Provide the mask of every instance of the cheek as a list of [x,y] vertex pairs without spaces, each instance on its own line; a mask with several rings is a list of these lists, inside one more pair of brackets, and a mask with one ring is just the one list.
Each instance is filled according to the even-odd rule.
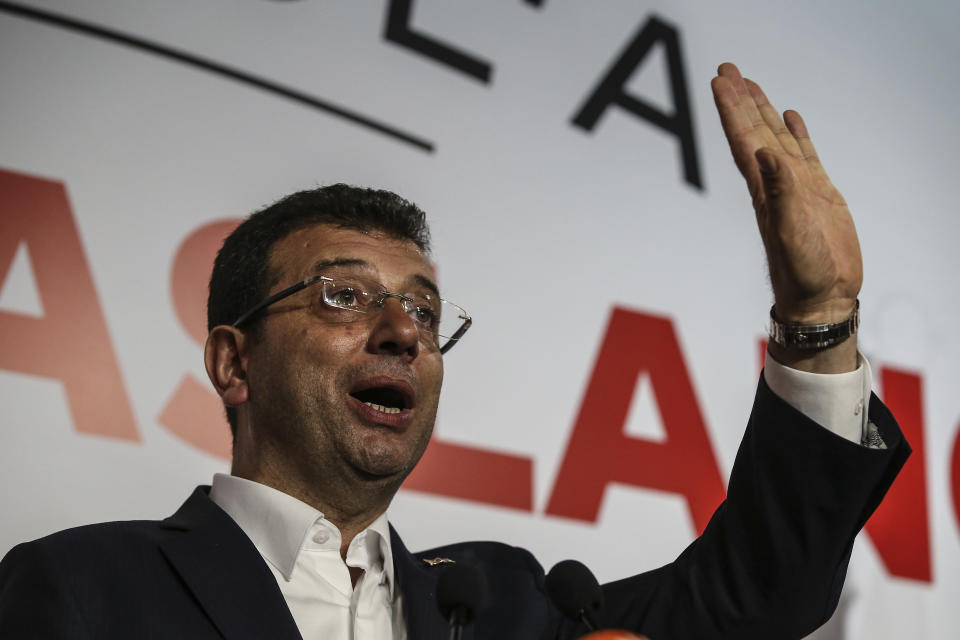
[[311,360],[323,362],[343,362],[347,354],[362,348],[366,338],[366,334],[360,322],[326,327],[302,327],[297,333],[297,341],[302,349],[308,353]]
[[431,354],[428,360],[424,361],[425,366],[421,374],[426,386],[432,390],[434,394],[439,395],[442,384],[444,372],[442,356]]
[[275,357],[283,361],[283,367],[301,381],[331,379],[351,352],[357,348],[359,337],[352,327],[337,327],[325,330],[307,326],[298,328],[289,334],[288,339],[277,346]]
[[300,339],[296,354],[290,354],[292,365],[295,369],[302,388],[311,389],[315,395],[319,392],[325,395],[346,384],[351,370],[350,363],[354,361],[355,354],[363,350],[366,338],[361,328],[354,325],[345,325],[326,329],[322,331],[306,329],[298,333]]

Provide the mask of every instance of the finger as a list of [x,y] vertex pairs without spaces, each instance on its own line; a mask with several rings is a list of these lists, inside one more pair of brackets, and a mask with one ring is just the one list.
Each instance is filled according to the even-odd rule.
[[725,78],[731,82],[737,92],[741,94],[746,94],[747,91],[743,81],[743,78],[737,66],[732,63],[726,62],[718,65],[717,75]]
[[758,149],[764,146],[764,141],[756,134],[752,123],[739,105],[740,99],[730,79],[724,76],[714,77],[711,84],[722,128],[730,146],[736,165],[749,183],[753,181],[759,183],[759,177],[756,165],[755,154]]
[[786,125],[797,142],[801,150],[803,158],[813,162],[820,166],[819,156],[810,137],[804,121],[798,112],[791,110],[784,112],[784,117]]
[[712,79],[711,86],[723,129],[729,141],[749,136],[753,130],[753,124],[747,115],[740,107],[740,97],[730,80],[722,75]]
[[728,79],[735,89],[738,100],[738,107],[750,122],[755,134],[761,138],[761,144],[770,146],[779,147],[779,143],[767,124],[745,80],[736,66],[731,63],[722,63],[718,69],[719,75]]
[[744,82],[764,121],[778,141],[781,148],[788,153],[797,157],[802,157],[802,151],[797,141],[767,97],[759,85],[753,81],[745,78]]

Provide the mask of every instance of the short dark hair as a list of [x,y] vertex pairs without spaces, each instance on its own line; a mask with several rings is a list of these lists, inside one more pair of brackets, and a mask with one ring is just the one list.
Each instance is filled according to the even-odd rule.
[[[207,311],[208,332],[215,326],[232,324],[239,316],[267,297],[279,274],[270,272],[269,256],[274,245],[294,231],[320,224],[329,224],[339,227],[364,231],[379,231],[396,238],[410,240],[425,254],[429,253],[429,232],[424,212],[414,204],[390,191],[336,184],[294,193],[250,215],[226,238],[215,260],[210,278]],[[226,413],[234,439],[237,431],[236,410],[227,406]],[[257,331],[260,322],[254,317],[248,328]]]

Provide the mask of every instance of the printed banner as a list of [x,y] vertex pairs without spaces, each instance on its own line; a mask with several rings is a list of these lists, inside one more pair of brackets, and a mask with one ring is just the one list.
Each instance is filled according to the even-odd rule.
[[825,165],[854,212],[865,261],[860,348],[872,364],[876,391],[896,415],[915,452],[856,544],[840,609],[819,638],[947,638],[960,626],[960,376],[958,223],[955,202],[958,84],[954,81],[960,8],[950,3],[626,2],[385,0],[381,2],[244,0],[226,1],[0,0],[0,389],[4,418],[0,434],[0,551],[59,529],[107,519],[159,519],[172,513],[194,487],[229,469],[230,433],[202,363],[207,278],[218,245],[243,216],[295,190],[340,182],[395,190],[428,211],[441,290],[473,316],[475,326],[445,361],[446,376],[434,440],[390,508],[390,518],[413,550],[464,539],[497,539],[531,549],[546,567],[571,556],[608,581],[669,563],[702,530],[724,492],[760,373],[771,294],[749,195],[732,162],[712,103],[709,82],[720,62],[730,60],[763,85],[776,107],[802,112]]

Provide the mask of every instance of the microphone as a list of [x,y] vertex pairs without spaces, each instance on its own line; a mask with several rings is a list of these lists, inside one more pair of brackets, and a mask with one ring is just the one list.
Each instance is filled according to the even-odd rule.
[[592,632],[597,630],[598,619],[604,604],[604,597],[597,580],[590,570],[581,562],[574,560],[565,560],[556,564],[548,573],[545,581],[547,593],[563,614],[569,618],[581,622]]
[[484,576],[479,569],[472,565],[458,562],[447,566],[438,578],[436,589],[437,603],[441,612],[449,622],[451,627],[450,640],[460,640],[463,626],[473,620],[476,612],[485,603],[487,587]]

